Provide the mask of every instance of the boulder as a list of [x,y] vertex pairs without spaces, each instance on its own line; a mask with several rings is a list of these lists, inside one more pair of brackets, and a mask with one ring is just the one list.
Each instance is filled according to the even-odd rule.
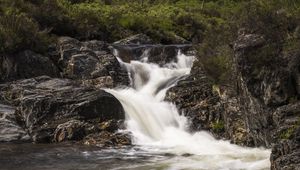
[[18,142],[22,141],[22,142],[31,140],[30,139],[30,138],[26,131],[23,128],[18,125],[15,115],[15,108],[11,106],[2,104],[0,104],[0,143],[3,142]]
[[[53,79],[46,76],[39,77],[18,81],[2,86],[1,93],[2,96],[13,105],[17,106],[16,109],[16,116],[23,126],[28,132],[34,142],[51,142],[53,139],[55,129],[57,129],[58,125],[62,125],[60,129],[65,129],[62,127],[69,127],[77,129],[80,124],[72,122],[73,124],[69,125],[71,120],[77,120],[85,122],[93,122],[91,121],[101,122],[113,119],[119,120],[125,118],[124,111],[119,101],[112,95],[104,91],[82,85],[78,82],[67,79]],[[74,138],[71,135],[70,139]]]
[[50,53],[53,59],[57,64],[62,72],[62,76],[66,78],[87,80],[88,79],[96,79],[100,77],[106,76],[110,76],[113,80],[113,86],[128,85],[129,81],[128,76],[126,70],[122,68],[116,58],[111,54],[107,44],[101,41],[92,40],[92,41],[81,42],[75,39],[68,37],[60,37],[57,45],[56,52],[55,50]]
[[38,76],[46,75],[52,77],[58,77],[59,75],[59,71],[56,67],[54,63],[48,57],[41,55],[29,50],[27,50],[14,55],[4,55],[0,57],[0,82],[10,81],[20,79],[30,78]]
[[68,140],[73,140],[77,141],[83,139],[87,134],[92,133],[93,130],[94,132],[95,127],[91,124],[83,122],[84,121],[74,120],[70,120],[70,121],[63,123],[57,126],[55,131],[54,134],[54,141],[56,142],[60,142]]

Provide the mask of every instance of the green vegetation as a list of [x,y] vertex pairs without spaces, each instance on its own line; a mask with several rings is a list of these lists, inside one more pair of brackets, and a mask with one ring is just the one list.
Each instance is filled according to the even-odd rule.
[[92,39],[97,39],[111,42],[138,33],[145,33],[156,41],[162,43],[172,43],[177,35],[182,37],[194,43],[198,50],[199,62],[210,76],[214,84],[222,84],[228,82],[232,69],[232,58],[233,54],[232,45],[237,36],[238,31],[241,27],[245,32],[263,34],[268,44],[259,50],[252,60],[257,64],[257,70],[272,59],[277,50],[288,52],[298,49],[300,33],[299,21],[300,17],[300,0],[272,0],[268,1],[260,0],[247,1],[227,0],[109,0],[0,0],[0,53],[14,53],[26,49],[43,52],[50,43],[54,41],[56,36],[70,36],[81,40]]
[[289,128],[285,130],[282,132],[281,133],[279,137],[281,138],[279,139],[290,139],[290,138],[293,134],[295,130],[294,127],[290,127],[292,128]]
[[281,132],[279,136],[280,139],[286,139],[286,140],[291,138],[293,136],[297,129],[298,128],[300,127],[300,118],[298,118],[297,122],[293,125],[286,129],[285,129],[282,131]]
[[212,122],[211,125],[212,130],[217,133],[222,132],[226,129],[224,129],[225,127],[224,122],[222,121],[214,121],[216,122]]

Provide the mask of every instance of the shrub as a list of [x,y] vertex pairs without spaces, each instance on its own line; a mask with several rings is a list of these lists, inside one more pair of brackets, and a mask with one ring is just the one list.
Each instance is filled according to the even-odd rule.
[[[228,61],[228,46],[235,38],[238,28],[243,27],[249,27],[253,32],[266,34],[273,41],[287,42],[285,37],[293,32],[299,23],[300,5],[299,1],[293,0],[282,1],[280,0],[264,1],[260,0],[249,1],[225,0],[168,0],[130,0],[126,1],[122,0],[1,0],[0,12],[6,13],[0,16],[3,23],[8,22],[28,23],[24,28],[15,29],[7,24],[2,24],[2,30],[0,33],[2,44],[10,44],[11,48],[5,46],[6,51],[16,51],[21,49],[18,44],[30,45],[30,48],[36,48],[36,42],[33,38],[29,39],[16,36],[20,34],[20,29],[29,29],[28,27],[35,31],[37,40],[43,37],[50,37],[50,34],[61,36],[69,36],[81,39],[97,39],[106,40],[111,42],[129,35],[139,33],[146,33],[158,42],[171,43],[173,35],[178,35],[197,44],[201,44],[199,55],[203,61],[208,60],[215,66],[222,59]],[[42,34],[43,30],[49,30],[48,35]],[[14,10],[14,13],[7,13],[8,10]],[[32,36],[32,32],[28,31],[28,36]],[[12,39],[7,38],[10,36],[18,38]],[[222,76],[213,75],[217,79]],[[224,50],[227,54],[221,54]],[[1,47],[3,52],[5,47]],[[212,59],[215,57],[219,59]]]
[[31,19],[24,13],[9,8],[4,12],[0,18],[0,37],[1,47],[0,52],[2,53],[6,52],[11,53],[26,49],[34,49],[37,51],[44,51],[46,47],[49,42],[49,38],[46,31],[40,31],[38,24]]

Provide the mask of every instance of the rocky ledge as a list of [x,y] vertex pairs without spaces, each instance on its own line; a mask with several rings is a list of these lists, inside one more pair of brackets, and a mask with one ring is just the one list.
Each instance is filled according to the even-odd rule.
[[[263,146],[272,149],[271,159],[272,169],[276,170],[283,169],[296,169],[300,167],[300,149],[299,145],[300,125],[300,80],[300,52],[296,50],[288,52],[283,51],[280,46],[269,52],[272,42],[266,40],[263,35],[241,32],[234,44],[232,50],[234,54],[233,59],[233,66],[228,85],[219,85],[213,84],[198,62],[194,63],[190,76],[184,80],[178,82],[178,85],[170,89],[167,94],[166,99],[176,104],[183,114],[185,114],[191,121],[191,131],[208,130],[218,138],[228,139],[237,144],[246,146],[257,147]],[[271,56],[272,60],[268,60]]]
[[[24,140],[32,141],[36,143],[41,143],[60,142],[68,140],[80,141],[91,137],[89,136],[108,132],[112,135],[120,136],[117,131],[124,120],[124,111],[119,101],[112,95],[102,90],[90,87],[86,87],[79,82],[68,79],[51,78],[47,76],[42,76],[28,79],[16,81],[1,85],[1,97],[8,105],[0,105],[5,119],[0,119],[1,127],[4,128],[1,132],[1,136],[8,137],[0,141],[9,141]],[[5,130],[9,126],[14,126],[13,130]],[[125,141],[130,141],[124,133]],[[103,126],[104,122],[109,125]],[[107,141],[102,141],[103,145]],[[110,140],[108,137],[106,140]]]
[[144,53],[151,47],[149,58],[153,63],[163,64],[169,61],[176,60],[176,53],[180,50],[187,52],[191,49],[191,45],[154,45],[151,39],[145,35],[140,34],[119,41],[112,44],[96,40],[82,42],[76,39],[69,37],[60,37],[55,45],[51,46],[47,54],[42,55],[28,50],[12,55],[3,55],[0,60],[0,142],[23,142],[46,143],[71,141],[88,145],[94,145],[106,147],[114,146],[131,145],[130,133],[118,131],[124,128],[124,124],[125,114],[121,104],[116,98],[101,88],[111,88],[129,85],[129,77],[126,69],[121,66],[115,55],[115,51],[120,51],[120,56],[125,62],[126,54],[130,54],[131,58],[126,59],[127,62]]

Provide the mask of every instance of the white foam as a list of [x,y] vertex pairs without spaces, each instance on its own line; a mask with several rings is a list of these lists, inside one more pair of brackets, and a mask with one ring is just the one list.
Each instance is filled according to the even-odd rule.
[[130,74],[132,82],[132,87],[125,89],[106,89],[106,91],[112,94],[119,99],[126,113],[127,129],[132,132],[134,137],[133,142],[137,145],[143,146],[145,150],[149,150],[151,152],[180,154],[193,154],[193,156],[185,158],[184,164],[182,161],[177,162],[175,158],[170,160],[174,169],[186,168],[209,169],[247,169],[251,170],[260,169],[268,169],[270,166],[269,155],[270,157],[270,150],[255,148],[246,148],[231,144],[227,141],[216,140],[208,133],[203,131],[191,135],[186,129],[187,125],[187,119],[179,114],[176,106],[171,103],[163,101],[167,89],[174,85],[176,79],[181,77],[190,73],[193,61],[193,56],[185,56],[179,52],[177,58],[177,62],[170,63],[162,67],[152,63],[146,63],[145,56],[143,56],[143,61],[131,61],[131,63],[122,63],[127,69]]

